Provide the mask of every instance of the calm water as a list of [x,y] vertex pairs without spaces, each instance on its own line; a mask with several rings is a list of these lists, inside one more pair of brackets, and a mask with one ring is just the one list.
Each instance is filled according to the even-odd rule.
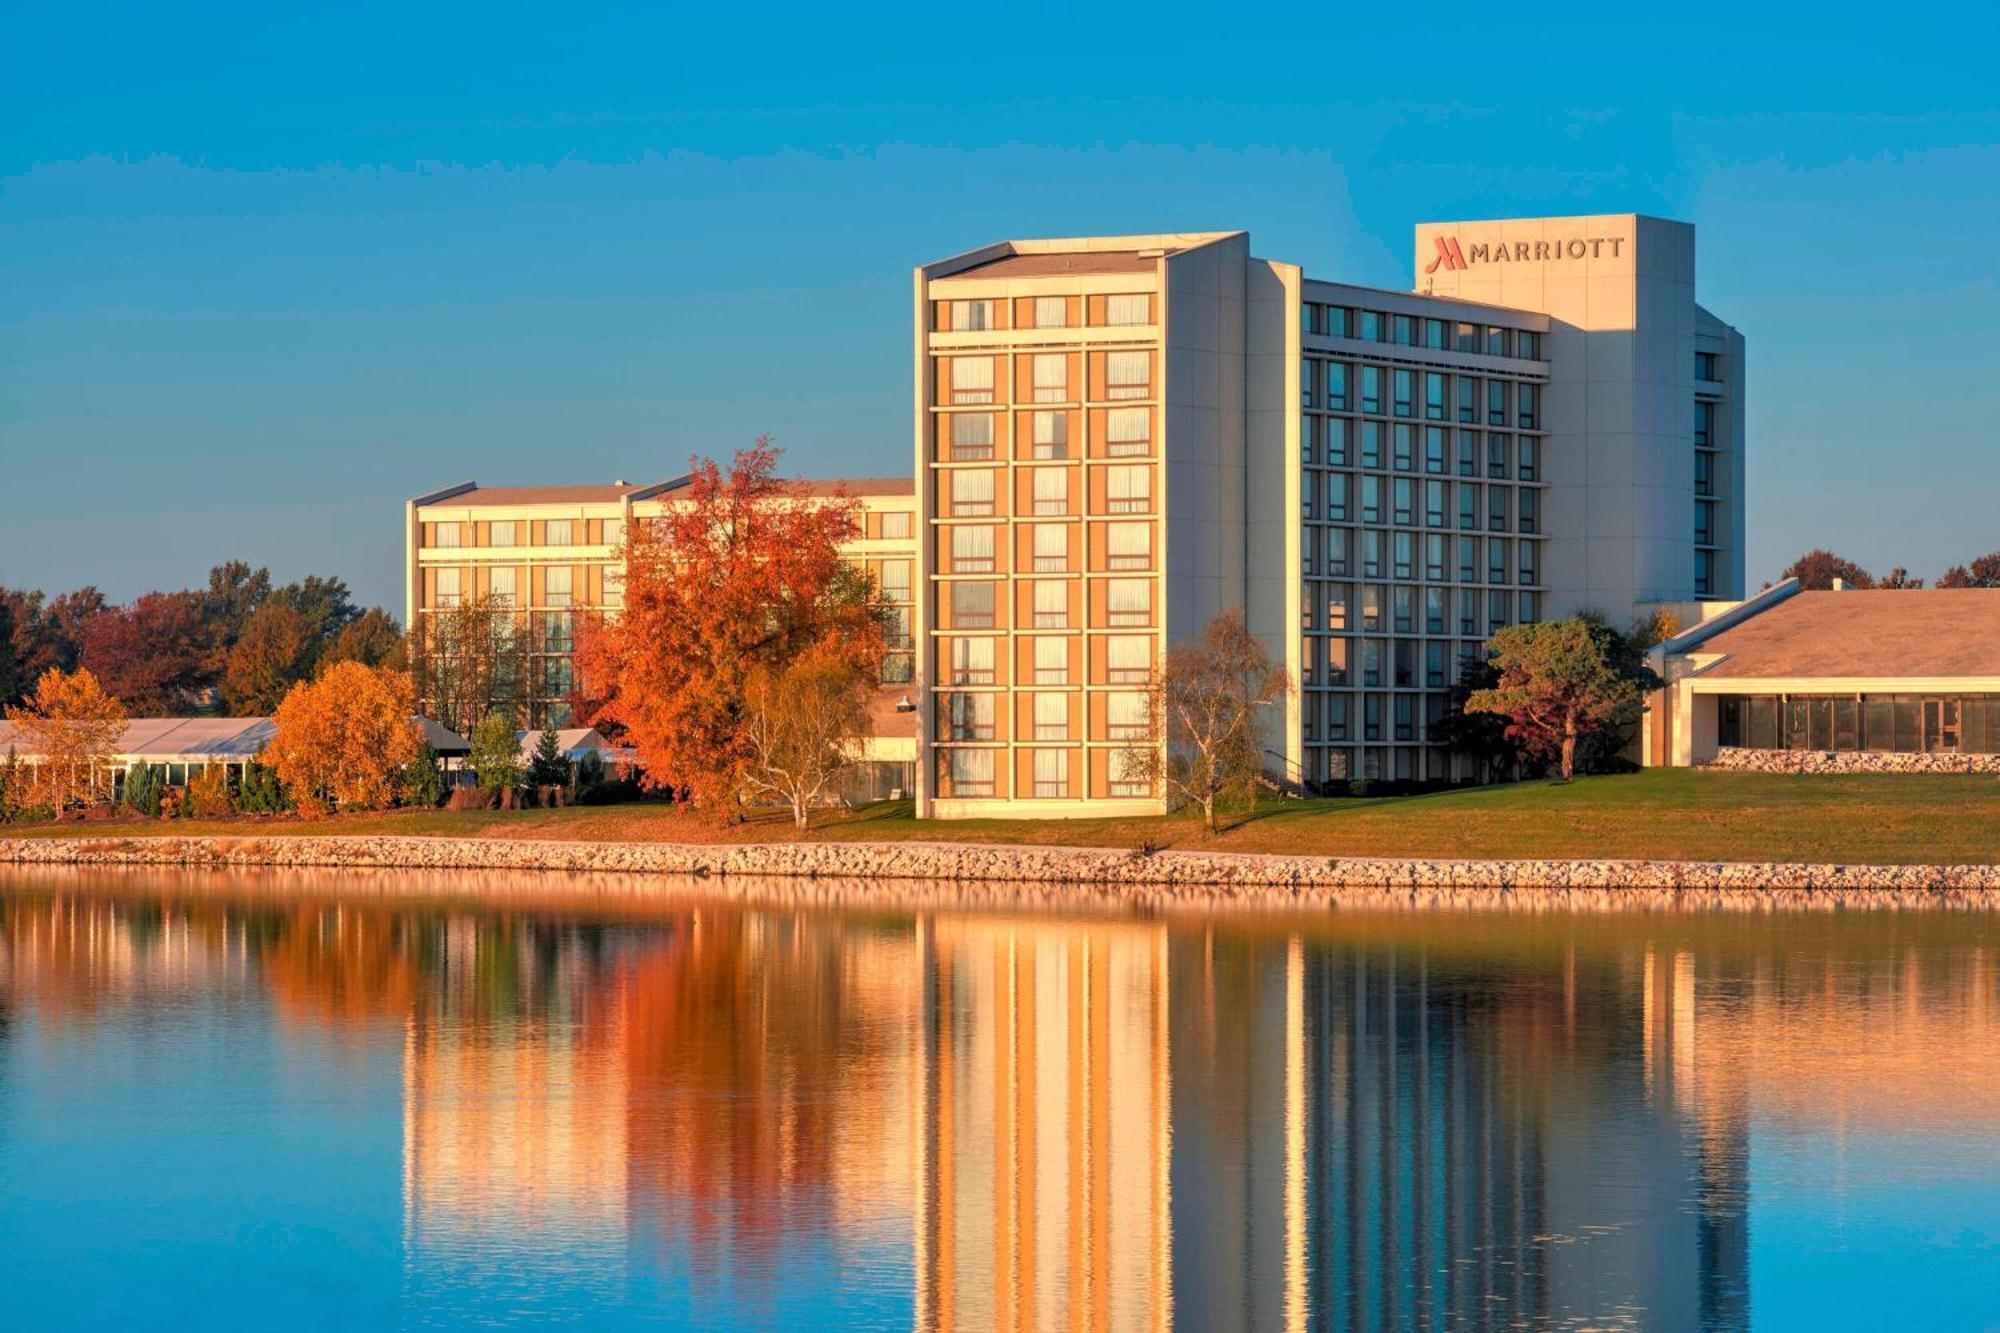
[[1574,915],[1520,911],[1159,918],[745,907],[711,901],[335,898],[331,879],[124,875],[0,872],[0,1319],[5,1328],[611,1326],[943,1329],[1978,1328],[2000,1323],[2000,912]]

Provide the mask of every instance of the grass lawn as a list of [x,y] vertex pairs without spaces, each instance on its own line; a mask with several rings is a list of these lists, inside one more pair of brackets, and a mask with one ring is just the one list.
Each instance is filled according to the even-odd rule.
[[[2000,862],[2000,781],[1990,776],[1793,776],[1658,769],[1635,774],[1580,779],[1565,785],[1536,782],[1419,796],[1270,802],[1210,840],[1194,815],[1125,819],[916,821],[906,801],[819,816],[805,838],[859,841],[948,841],[1125,847],[1152,846],[1325,855],[1502,858],[1582,857],[1890,863]],[[4,833],[34,836],[373,834],[686,842],[784,841],[797,837],[787,817],[763,817],[721,828],[675,806],[640,804],[547,811],[395,812],[314,820],[255,818],[215,821],[117,821],[9,828]]]

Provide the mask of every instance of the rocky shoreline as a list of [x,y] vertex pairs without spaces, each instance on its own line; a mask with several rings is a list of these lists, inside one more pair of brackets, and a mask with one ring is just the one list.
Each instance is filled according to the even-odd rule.
[[1590,860],[1494,860],[1367,858],[930,843],[811,843],[700,845],[384,836],[81,837],[0,839],[0,862],[25,865],[454,871],[529,871],[683,877],[702,880],[781,880],[1076,887],[1083,897],[1126,896],[1144,900],[1179,894],[1296,903],[1302,899],[1338,899],[1347,891],[1565,890],[1922,895],[2000,890],[2000,865],[1880,865]]

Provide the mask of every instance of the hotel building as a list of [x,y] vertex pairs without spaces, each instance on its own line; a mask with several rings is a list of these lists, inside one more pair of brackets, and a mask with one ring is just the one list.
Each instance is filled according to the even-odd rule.
[[1506,625],[1595,610],[1622,624],[1649,603],[1714,602],[1743,596],[1743,339],[1695,302],[1693,229],[1684,223],[1617,215],[1421,225],[1415,231],[1417,292],[1393,292],[1308,278],[1298,265],[1253,257],[1246,232],[1004,241],[915,270],[915,451],[923,565],[915,612],[922,689],[918,813],[931,816],[1147,813],[1163,806],[1126,757],[1149,733],[1145,684],[1167,649],[1235,605],[1300,687],[1266,731],[1270,775],[1297,786],[1344,779],[1439,780],[1476,776],[1426,738],[1463,660]]

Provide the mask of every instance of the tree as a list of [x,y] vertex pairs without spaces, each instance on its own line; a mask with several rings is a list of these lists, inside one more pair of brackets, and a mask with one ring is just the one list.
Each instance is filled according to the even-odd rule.
[[1218,612],[1197,638],[1177,644],[1168,652],[1153,689],[1154,735],[1164,740],[1134,751],[1125,761],[1125,778],[1137,781],[1163,775],[1170,803],[1192,802],[1202,807],[1205,832],[1216,832],[1218,805],[1230,801],[1251,802],[1263,772],[1262,713],[1291,694],[1292,685],[1285,667],[1271,659],[1262,641],[1250,632],[1238,607]]
[[420,742],[417,752],[405,767],[401,782],[401,800],[405,805],[434,809],[442,800],[445,793],[437,754],[427,738]]
[[252,615],[265,604],[272,586],[268,568],[253,568],[242,560],[231,560],[210,569],[207,589],[199,594],[203,619],[211,654],[211,668],[218,677],[224,673],[229,650],[239,639]]
[[796,828],[808,828],[810,809],[831,795],[852,765],[859,740],[866,733],[869,703],[876,683],[876,668],[835,642],[821,642],[782,664],[763,664],[754,669],[745,692],[745,736],[749,759],[744,772],[746,794],[782,799],[790,808]]
[[271,590],[270,599],[290,605],[308,625],[316,647],[328,644],[362,613],[352,602],[349,589],[344,580],[337,577],[321,577],[315,575]]
[[0,823],[9,823],[20,817],[23,812],[25,773],[15,748],[10,744],[4,761],[0,761]]
[[472,731],[466,764],[474,773],[481,790],[504,793],[521,786],[526,771],[520,756],[520,736],[510,715],[497,711],[487,715]]
[[133,812],[150,817],[156,817],[160,815],[165,783],[164,772],[157,766],[142,763],[131,766],[124,777],[123,802]]
[[556,728],[544,727],[540,731],[537,743],[530,760],[528,782],[532,787],[567,786],[571,775],[570,760],[560,751]]
[[224,700],[233,714],[240,716],[263,716],[273,712],[294,684],[308,677],[316,646],[307,620],[287,602],[271,600],[254,612],[244,625],[242,633],[227,653],[222,685]]
[[482,719],[496,711],[517,714],[528,669],[528,637],[513,606],[483,596],[420,617],[412,643],[419,699],[424,713],[461,735],[469,735]]
[[104,688],[136,714],[161,716],[182,713],[194,704],[197,694],[213,683],[199,597],[189,592],[144,594],[128,606],[104,610],[90,618],[83,631],[81,661],[102,683]]
[[1884,590],[1921,590],[1926,584],[1922,578],[1912,578],[1905,567],[1895,566],[1877,585]]
[[20,702],[27,690],[51,667],[73,672],[80,662],[82,633],[90,621],[105,610],[105,599],[95,587],[87,587],[47,600],[41,592],[0,589],[0,599],[8,606],[12,623],[14,678],[14,692],[0,699],[0,703]]
[[0,704],[14,699],[20,687],[16,672],[18,652],[14,632],[14,605],[4,597],[0,595]]
[[317,814],[332,806],[347,809],[379,808],[391,804],[401,772],[416,754],[423,735],[413,717],[414,691],[408,674],[343,661],[332,665],[313,681],[295,683],[274,715],[276,735],[262,757],[295,796],[301,809]]
[[1824,549],[1814,549],[1801,556],[1782,572],[1780,579],[1796,577],[1804,590],[1830,590],[1836,578],[1842,579],[1849,588],[1868,588],[1874,586],[1874,580],[1868,572],[1853,562]]
[[1937,587],[1954,589],[1973,588],[2000,588],[2000,551],[1996,551],[1972,560],[1969,565],[1952,566],[1937,582]]
[[378,608],[371,608],[361,614],[340,630],[323,652],[321,661],[358,661],[368,665],[405,669],[407,656],[402,630],[388,613]]
[[1488,643],[1500,679],[1494,687],[1473,691],[1466,701],[1467,711],[1497,714],[1507,719],[1507,734],[1532,755],[1554,759],[1564,781],[1574,775],[1578,742],[1584,738],[1627,726],[1638,718],[1646,692],[1660,687],[1660,680],[1639,661],[1632,647],[1600,619],[1579,617],[1561,621],[1511,626],[1498,632]]
[[1507,720],[1490,712],[1472,711],[1466,706],[1473,694],[1499,686],[1500,670],[1487,658],[1467,656],[1461,660],[1457,679],[1449,691],[1445,714],[1428,728],[1430,741],[1479,764],[1487,781],[1499,781],[1519,757],[1519,748],[1509,736]]
[[236,797],[236,807],[242,813],[279,813],[292,808],[293,802],[281,784],[275,771],[265,763],[252,763],[246,765]]
[[691,460],[691,477],[662,517],[634,522],[628,533],[624,608],[617,618],[587,618],[579,625],[576,658],[588,694],[607,700],[598,716],[623,727],[650,787],[682,787],[694,803],[721,818],[735,814],[752,760],[746,693],[752,676],[801,656],[814,646],[857,661],[878,662],[883,644],[883,610],[865,579],[843,560],[839,547],[851,532],[858,504],[848,495],[814,496],[774,475],[779,451],[764,439],[736,455],[726,474],[713,460]]
[[30,803],[49,805],[58,817],[69,807],[86,803],[110,787],[109,762],[123,734],[126,712],[117,699],[108,695],[91,672],[82,668],[72,673],[54,667],[43,673],[24,705],[7,707],[6,716],[18,728],[36,762],[31,768],[26,785]]

